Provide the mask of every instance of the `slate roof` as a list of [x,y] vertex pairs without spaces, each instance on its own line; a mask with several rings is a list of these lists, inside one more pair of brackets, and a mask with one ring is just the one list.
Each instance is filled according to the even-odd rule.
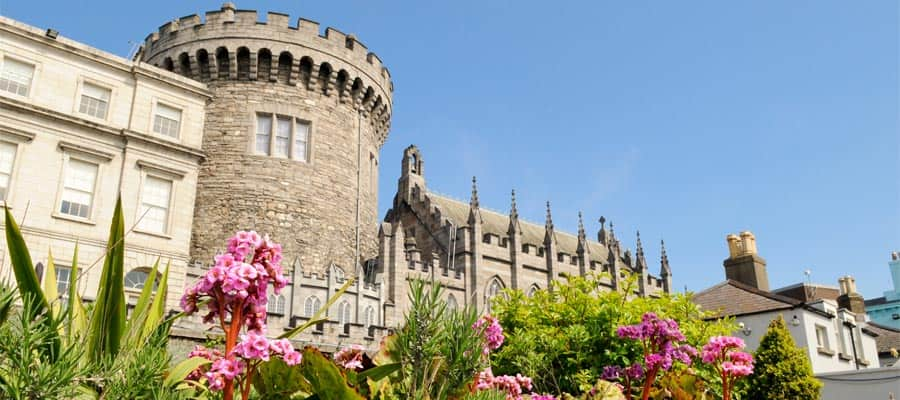
[[887,304],[888,302],[886,298],[882,296],[883,297],[881,297],[865,300],[865,306],[870,307],[868,306],[873,306]]
[[727,280],[694,295],[692,299],[694,303],[698,304],[702,309],[716,312],[715,318],[752,314],[778,310],[792,309],[804,305],[802,301],[761,290],[734,280]]
[[877,334],[875,338],[878,351],[879,354],[885,353],[889,353],[892,348],[900,350],[900,330],[882,325],[872,322],[868,322],[866,327]]
[[[428,195],[432,203],[439,207],[443,215],[449,218],[458,226],[467,226],[469,211],[469,204],[437,194],[429,191]],[[510,216],[480,207],[483,222],[482,227],[483,232],[494,234],[500,237],[506,237],[508,232]],[[545,225],[526,221],[520,218],[519,223],[522,233],[523,243],[535,245],[539,247],[543,246],[545,234]],[[577,255],[578,237],[570,233],[554,230],[559,251],[571,255]],[[605,262],[608,258],[608,248],[601,243],[588,239],[587,241],[592,260]]]

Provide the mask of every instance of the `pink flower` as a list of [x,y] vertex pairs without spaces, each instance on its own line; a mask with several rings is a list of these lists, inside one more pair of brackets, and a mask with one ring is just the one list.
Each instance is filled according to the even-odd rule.
[[473,324],[472,328],[483,333],[485,340],[485,346],[483,349],[483,354],[486,355],[492,351],[498,349],[503,343],[505,339],[502,327],[496,317],[488,315],[483,316]]
[[337,352],[334,356],[335,363],[347,369],[359,369],[363,368],[363,356],[365,348],[363,346],[354,344],[343,348]]

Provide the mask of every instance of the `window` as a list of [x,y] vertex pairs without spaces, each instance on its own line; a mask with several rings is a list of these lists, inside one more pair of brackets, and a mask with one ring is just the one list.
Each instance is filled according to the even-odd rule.
[[533,297],[540,289],[538,285],[534,284],[530,287],[530,288],[528,292],[528,297]]
[[149,175],[147,175],[143,183],[141,195],[141,204],[138,228],[144,231],[162,233],[166,233],[168,226],[168,216],[172,187],[172,181]]
[[15,144],[4,142],[0,142],[0,200],[6,200],[11,181],[11,177],[17,148]]
[[829,349],[827,332],[826,327],[820,325],[816,325],[815,328],[816,332],[817,346],[824,349]]
[[26,97],[29,95],[29,90],[34,72],[34,66],[29,64],[6,57],[3,60],[2,69],[0,69],[0,90]]
[[491,300],[495,297],[500,294],[500,293],[503,288],[502,283],[495,277],[490,283],[487,289],[485,301],[485,309],[490,313],[491,304]]
[[309,123],[290,117],[273,115],[268,113],[257,113],[256,118],[256,128],[254,150],[256,154],[286,158],[290,158],[300,161],[308,162]]
[[343,269],[339,267],[335,266],[331,268],[333,268],[335,280],[337,282],[343,282],[345,279],[345,274]]
[[68,298],[69,283],[71,272],[71,268],[69,267],[55,265],[56,276],[57,286],[57,292],[60,298],[64,299]]
[[68,159],[68,167],[65,172],[64,185],[60,209],[60,213],[83,218],[89,218],[90,216],[95,186],[99,165],[75,159]]
[[154,117],[153,128],[153,132],[174,138],[178,137],[182,113],[179,109],[159,103],[156,104],[156,113]]
[[276,295],[274,293],[268,295],[267,304],[267,313],[274,314],[284,315],[285,311],[285,306],[286,300],[284,296],[280,294]]
[[[132,289],[139,290],[143,289],[146,283],[150,276],[150,269],[140,268],[129,271],[124,278],[124,287]],[[158,282],[154,280],[153,287],[154,292],[157,288]]]
[[342,328],[346,324],[351,322],[351,304],[347,301],[343,301],[339,306],[338,313],[339,323]]
[[92,84],[84,82],[82,88],[79,110],[80,113],[102,119],[106,119],[111,94],[111,90]]
[[375,309],[371,306],[367,306],[366,310],[365,311],[365,323],[366,327],[368,327],[376,324]]
[[321,301],[315,296],[311,296],[306,299],[305,303],[305,307],[304,309],[306,317],[310,318],[314,315],[320,310],[321,306]]

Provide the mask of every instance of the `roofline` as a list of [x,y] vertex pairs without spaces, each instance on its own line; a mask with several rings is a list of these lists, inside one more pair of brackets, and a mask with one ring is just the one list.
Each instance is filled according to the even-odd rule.
[[785,307],[777,307],[764,310],[735,314],[724,314],[708,319],[718,319],[724,317],[733,317],[762,314],[768,312],[790,309],[802,308],[808,311],[830,318],[835,318],[835,315],[811,306],[808,304],[798,300],[759,289],[735,280],[728,279],[701,292],[694,295],[694,297],[725,285],[730,285],[753,294],[759,295],[770,299],[784,303]]
[[800,282],[798,283],[782,287],[777,289],[771,290],[771,292],[775,293],[795,288],[800,287],[812,287],[832,289],[837,290],[841,290],[836,286],[832,286],[823,284],[813,283]]

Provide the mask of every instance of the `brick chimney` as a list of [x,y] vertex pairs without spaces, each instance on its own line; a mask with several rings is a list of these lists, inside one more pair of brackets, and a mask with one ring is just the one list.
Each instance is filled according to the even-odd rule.
[[857,321],[865,321],[865,316],[866,314],[864,300],[863,296],[856,291],[855,279],[852,276],[848,275],[839,279],[840,294],[837,300],[839,308],[846,309],[854,313]]
[[729,253],[729,257],[723,262],[726,274],[726,279],[737,281],[764,291],[769,291],[769,285],[765,260],[757,254],[755,237],[750,231],[743,231],[740,235],[730,234],[726,238],[728,243]]

